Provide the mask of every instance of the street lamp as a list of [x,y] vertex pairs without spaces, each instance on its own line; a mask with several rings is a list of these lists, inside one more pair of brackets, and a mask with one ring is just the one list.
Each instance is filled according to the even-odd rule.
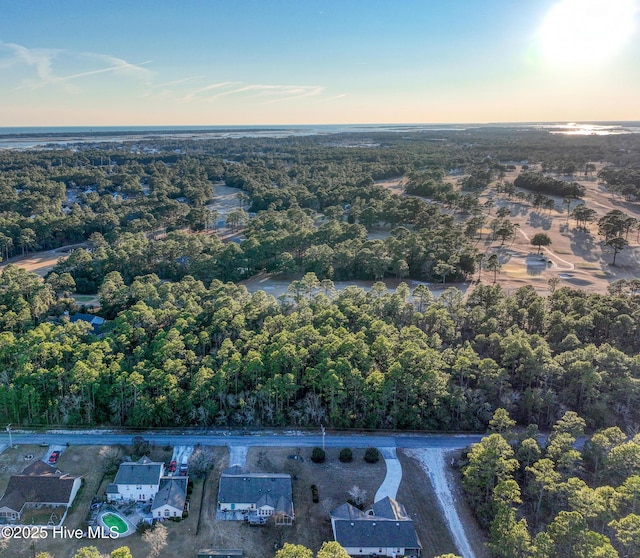
[[325,435],[326,433],[325,428],[321,423],[322,441],[322,448],[324,452],[325,450]]
[[12,448],[13,447],[12,440],[11,428],[11,424],[8,424],[6,427],[6,431],[7,431],[9,435],[10,445],[8,445]]

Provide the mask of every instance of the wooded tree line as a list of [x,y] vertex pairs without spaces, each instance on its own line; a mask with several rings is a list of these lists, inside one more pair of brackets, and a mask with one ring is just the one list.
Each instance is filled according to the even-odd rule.
[[93,232],[115,237],[124,232],[148,232],[161,228],[202,230],[208,227],[208,214],[202,210],[213,195],[213,183],[220,180],[244,190],[251,197],[250,211],[299,207],[323,212],[330,207],[334,214],[348,206],[347,219],[364,224],[382,221],[393,225],[410,224],[406,209],[389,207],[388,194],[375,180],[411,175],[410,189],[466,211],[472,209],[474,196],[462,196],[439,180],[445,168],[467,173],[463,186],[472,192],[485,187],[492,173],[508,167],[498,161],[530,160],[540,162],[545,170],[587,169],[590,161],[605,159],[620,166],[628,165],[628,153],[638,149],[635,135],[600,138],[567,138],[534,131],[524,134],[513,130],[483,129],[478,130],[426,132],[404,135],[372,132],[373,146],[361,148],[362,135],[346,134],[324,137],[219,139],[206,141],[154,138],[137,145],[84,144],[70,149],[0,152],[0,257],[6,258],[38,249],[48,249],[88,239]]
[[119,271],[127,284],[136,276],[155,273],[162,279],[176,280],[189,275],[208,284],[214,279],[238,281],[261,271],[289,273],[312,271],[321,279],[381,279],[385,277],[408,277],[442,280],[437,267],[441,263],[450,266],[446,275],[449,280],[461,279],[473,274],[476,268],[475,250],[471,243],[475,231],[454,226],[454,218],[418,199],[389,196],[379,210],[390,218],[395,213],[402,222],[412,222],[411,229],[401,226],[392,230],[390,236],[383,240],[368,240],[365,226],[350,223],[334,218],[318,225],[309,214],[298,207],[282,211],[268,210],[261,212],[248,223],[243,242],[223,244],[216,236],[175,231],[158,240],[141,233],[122,233],[116,236],[93,233],[88,248],[77,249],[55,266],[54,273],[71,273],[79,293],[95,293],[105,275],[112,271]]
[[630,557],[637,557],[640,546],[640,435],[629,436],[616,426],[598,430],[586,441],[582,438],[586,423],[577,413],[568,410],[554,425],[548,438],[539,437],[536,425],[531,425],[524,431],[514,432],[515,423],[504,409],[497,409],[490,423],[490,434],[468,452],[463,469],[463,485],[478,519],[489,531],[489,547],[494,557],[503,558]]
[[257,426],[326,424],[336,427],[466,430],[484,429],[496,407],[505,407],[519,423],[550,427],[568,407],[584,417],[590,429],[616,425],[628,430],[639,422],[640,365],[640,299],[636,296],[595,295],[561,287],[547,298],[524,286],[508,297],[499,286],[480,285],[465,299],[458,289],[448,289],[436,300],[424,284],[411,291],[405,284],[392,293],[380,282],[368,292],[352,287],[336,293],[330,280],[319,281],[313,272],[290,286],[290,296],[277,300],[263,292],[249,294],[244,287],[214,280],[209,287],[189,276],[177,282],[163,281],[153,274],[137,277],[127,286],[119,272],[107,273],[99,296],[106,312],[115,317],[102,338],[91,335],[89,325],[47,318],[74,305],[64,301],[64,288],[46,283],[10,265],[0,277],[0,314],[4,316],[0,344],[0,419],[16,424],[104,424],[138,426],[209,425]]

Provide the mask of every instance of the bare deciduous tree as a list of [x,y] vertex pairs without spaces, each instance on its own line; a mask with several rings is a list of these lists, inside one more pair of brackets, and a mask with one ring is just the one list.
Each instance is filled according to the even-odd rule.
[[149,558],[157,558],[166,545],[167,543],[167,536],[168,532],[166,527],[164,525],[157,523],[154,528],[145,532],[142,536],[143,541],[150,546],[149,555],[148,553]]
[[364,503],[367,491],[362,489],[354,484],[348,492],[348,494],[356,505],[356,506],[360,506]]

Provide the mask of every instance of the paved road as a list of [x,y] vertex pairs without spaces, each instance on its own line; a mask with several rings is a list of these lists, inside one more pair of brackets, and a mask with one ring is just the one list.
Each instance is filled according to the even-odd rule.
[[[133,436],[139,435],[157,445],[182,446],[261,446],[284,447],[314,447],[323,445],[322,436],[295,432],[257,432],[244,435],[230,434],[218,431],[201,432],[185,431],[153,431],[130,433],[123,433],[115,431],[50,431],[42,433],[14,430],[12,434],[13,444],[38,444],[101,445],[130,444]],[[363,434],[329,433],[325,436],[324,443],[326,447],[355,447],[359,448],[376,447],[459,449],[480,441],[482,435],[461,435],[399,434],[395,433],[370,435]],[[0,444],[8,442],[8,435],[3,433],[0,437]]]

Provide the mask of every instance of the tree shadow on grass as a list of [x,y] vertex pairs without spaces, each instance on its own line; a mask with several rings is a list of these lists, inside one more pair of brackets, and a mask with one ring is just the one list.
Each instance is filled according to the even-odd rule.
[[534,228],[540,228],[544,230],[550,230],[553,222],[551,217],[537,212],[531,212],[529,216],[529,225]]
[[588,231],[581,228],[572,228],[563,236],[567,236],[570,240],[570,245],[572,253],[586,261],[593,262],[600,260],[600,247],[595,244],[593,235]]

